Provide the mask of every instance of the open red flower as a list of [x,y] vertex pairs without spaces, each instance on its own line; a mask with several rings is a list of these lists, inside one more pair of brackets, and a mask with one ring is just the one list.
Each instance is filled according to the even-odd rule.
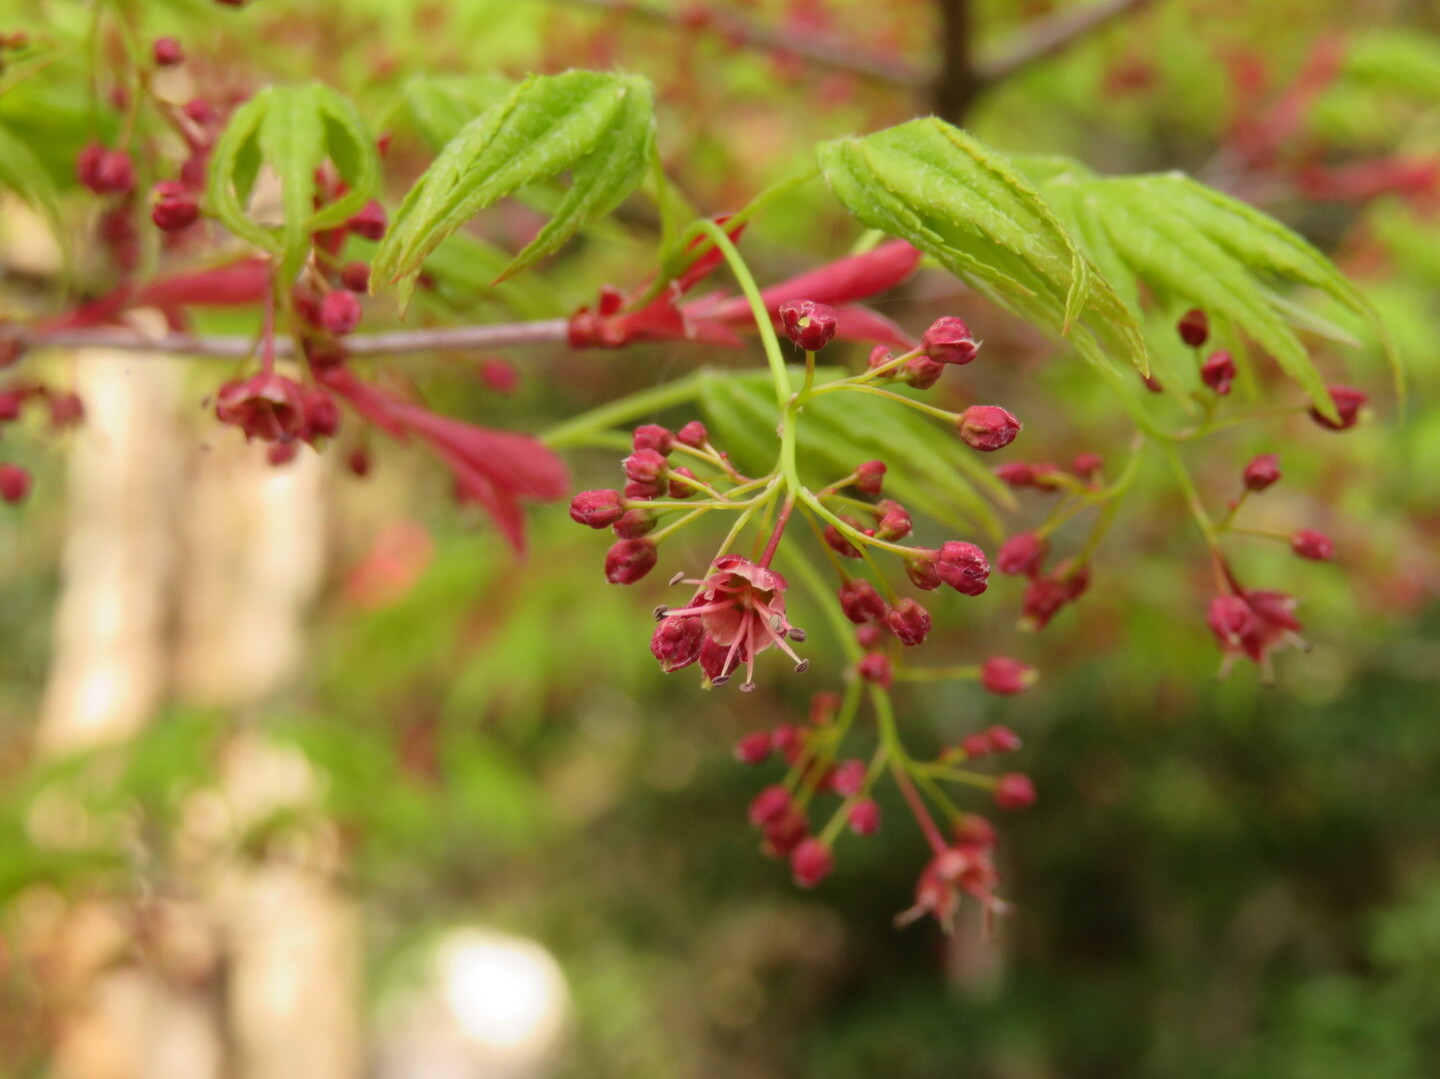
[[[669,672],[698,658],[713,685],[723,685],[742,662],[746,667],[746,678],[741,688],[747,691],[754,688],[753,671],[755,656],[774,645],[795,661],[797,672],[803,672],[809,665],[792,650],[789,640],[804,640],[804,632],[790,625],[785,614],[787,581],[781,574],[736,555],[724,555],[712,562],[712,573],[702,580],[686,580],[700,588],[689,605],[679,608],[657,608],[656,641],[686,640],[686,661],[677,663],[665,648],[655,652]],[[703,638],[702,646],[690,656],[689,632],[697,619]]]
[[1237,657],[1242,656],[1261,666],[1266,682],[1274,679],[1270,653],[1289,644],[1305,650],[1309,646],[1299,634],[1303,627],[1293,613],[1298,601],[1294,597],[1275,591],[1254,590],[1216,596],[1207,613],[1207,621],[1223,652],[1221,676],[1226,675]]
[[941,849],[936,853],[920,876],[917,886],[914,905],[896,917],[896,924],[903,926],[928,914],[933,915],[947,933],[953,930],[955,914],[963,891],[978,900],[990,915],[1004,913],[1008,905],[994,893],[999,881],[999,874],[993,862],[993,843],[962,841]]

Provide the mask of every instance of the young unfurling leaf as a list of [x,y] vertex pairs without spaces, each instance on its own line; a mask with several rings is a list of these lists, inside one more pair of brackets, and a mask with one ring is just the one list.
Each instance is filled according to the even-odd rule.
[[862,223],[908,240],[995,303],[1057,334],[1072,334],[1076,347],[1093,360],[1122,357],[1147,371],[1146,347],[1133,315],[1091,264],[1049,207],[1022,175],[1000,154],[941,120],[927,117],[869,135],[824,143],[817,152],[824,177],[837,198]]
[[[373,197],[379,186],[379,161],[374,144],[351,101],[319,82],[296,86],[277,86],[261,91],[235,113],[216,146],[210,173],[208,198],[216,215],[232,232],[282,259],[282,277],[290,279],[303,263],[312,232],[344,223]],[[258,223],[246,207],[261,165],[270,166],[280,183],[283,219],[278,229]],[[314,205],[317,190],[316,171],[328,156],[347,187],[346,193],[317,210]]]
[[613,210],[640,181],[653,149],[653,110],[650,83],[638,77],[574,71],[555,76],[531,77],[462,129],[448,144],[405,199],[373,263],[373,281],[398,281],[403,300],[430,251],[478,212],[525,185],[550,179],[569,169],[573,183],[549,222],[501,276],[515,273],[557,249],[587,222]]
[[1316,288],[1373,325],[1383,341],[1386,331],[1366,299],[1324,255],[1291,230],[1257,210],[1179,173],[1103,178],[1081,167],[1048,158],[1016,162],[1039,184],[1039,190],[1073,232],[1097,268],[1138,316],[1140,285],[1176,308],[1195,307],[1243,332],[1274,357],[1284,371],[1302,387],[1315,405],[1329,415],[1332,406],[1322,376],[1290,324],[1297,322],[1293,305],[1273,291],[1276,284],[1287,283]]

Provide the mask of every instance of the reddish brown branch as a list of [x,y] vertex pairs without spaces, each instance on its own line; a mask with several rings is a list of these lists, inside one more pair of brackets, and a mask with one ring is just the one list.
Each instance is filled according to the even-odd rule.
[[[357,356],[394,355],[434,351],[461,351],[566,341],[567,320],[552,320],[354,335],[344,341],[346,353]],[[29,348],[96,348],[125,351],[174,354],[200,358],[224,360],[245,358],[255,352],[259,343],[255,337],[238,335],[196,335],[173,333],[155,338],[125,327],[103,327],[91,329],[62,330],[28,335],[12,332],[3,338]],[[298,354],[294,339],[281,335],[274,340],[277,357],[292,358]]]

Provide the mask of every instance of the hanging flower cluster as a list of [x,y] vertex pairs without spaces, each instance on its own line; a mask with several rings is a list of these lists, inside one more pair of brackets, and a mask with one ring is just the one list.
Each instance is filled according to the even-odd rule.
[[[800,298],[777,305],[775,322],[807,362],[804,384],[797,393],[786,381],[780,400],[780,454],[770,473],[743,475],[699,420],[673,430],[653,423],[634,428],[623,488],[583,491],[569,508],[574,521],[617,536],[605,559],[605,579],[624,586],[644,579],[659,562],[662,541],[693,522],[719,513],[731,516],[731,526],[704,574],[677,574],[670,584],[690,589],[685,602],[657,607],[650,649],[666,673],[698,665],[705,686],[723,686],[739,673],[741,690],[755,689],[757,661],[767,650],[785,656],[799,674],[810,666],[797,650],[808,636],[791,621],[791,581],[774,566],[778,558],[802,569],[810,599],[830,608],[832,623],[851,627],[843,643],[850,658],[846,692],[816,694],[809,728],[788,725],[746,736],[737,746],[737,757],[753,765],[778,757],[787,767],[786,778],[758,794],[748,812],[767,854],[788,859],[797,884],[813,886],[830,873],[839,834],[872,835],[882,824],[874,785],[892,776],[935,851],[922,876],[916,906],[949,924],[956,894],[970,894],[992,911],[1002,909],[992,860],[994,835],[982,818],[956,807],[943,787],[951,783],[990,789],[999,808],[1020,808],[1034,799],[1033,786],[1021,772],[995,776],[969,767],[981,758],[1017,750],[1021,741],[1006,727],[979,731],[931,762],[911,759],[899,734],[892,695],[897,680],[944,675],[972,679],[1000,696],[1021,692],[1036,679],[1034,668],[1004,655],[958,669],[911,668],[905,656],[928,640],[934,619],[920,597],[941,588],[974,598],[986,592],[992,565],[982,548],[968,539],[951,538],[933,547],[915,543],[913,514],[885,491],[889,464],[879,460],[859,461],[851,472],[819,487],[801,481],[791,449],[804,402],[829,393],[849,392],[887,397],[943,420],[967,447],[986,454],[1005,448],[1019,435],[1021,423],[1003,407],[977,404],[953,414],[885,387],[896,382],[929,389],[947,369],[972,363],[981,347],[958,317],[939,318],[917,345],[899,352],[879,344],[862,373],[815,384],[815,354],[835,338],[841,320],[830,306]],[[810,561],[815,552],[825,557],[835,582],[827,589]],[[801,519],[816,541],[812,549],[791,537]],[[814,815],[821,801],[832,794],[840,799],[826,817]],[[850,755],[853,743],[872,742],[869,760]],[[859,722],[866,701],[874,723]]]

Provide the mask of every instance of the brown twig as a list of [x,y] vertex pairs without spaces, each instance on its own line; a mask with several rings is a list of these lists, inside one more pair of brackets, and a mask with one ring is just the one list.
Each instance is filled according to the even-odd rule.
[[966,113],[983,86],[973,55],[973,15],[970,0],[939,0],[941,60],[932,90],[932,105],[935,115],[957,125],[962,124]]
[[1027,66],[1058,53],[1094,31],[1120,18],[1144,8],[1155,0],[1107,0],[1101,3],[1061,12],[1031,22],[1018,32],[1007,46],[1000,48],[992,58],[976,62],[976,73],[981,83],[987,86],[1008,78]]
[[[354,335],[344,340],[345,351],[352,356],[394,355],[434,351],[458,351],[565,342],[567,334],[567,319],[552,320]],[[133,352],[163,353],[218,360],[242,359],[257,351],[257,337],[242,335],[197,335],[173,333],[155,338],[125,327],[105,327],[93,329],[61,330],[30,335],[12,332],[0,339],[31,348],[98,349]],[[299,354],[294,338],[279,335],[275,340],[275,356],[292,359]]]
[[548,0],[591,11],[637,17],[668,25],[709,27],[730,40],[765,51],[794,54],[810,62],[915,91],[931,85],[937,113],[948,118],[960,116],[979,93],[1036,62],[1056,54],[1113,21],[1149,5],[1155,0],[1110,0],[1062,12],[1031,22],[989,57],[973,57],[968,0],[940,0],[942,49],[940,74],[932,80],[923,68],[902,58],[878,56],[857,48],[855,43],[828,36],[792,37],[709,3],[671,9],[645,0]]
[[723,38],[768,52],[793,54],[812,63],[898,86],[920,90],[930,80],[923,69],[902,59],[881,56],[865,51],[852,41],[812,34],[793,37],[740,15],[721,10],[718,4],[694,4],[687,8],[673,9],[640,0],[549,0],[554,3],[606,13],[640,17],[657,23],[710,29]]

